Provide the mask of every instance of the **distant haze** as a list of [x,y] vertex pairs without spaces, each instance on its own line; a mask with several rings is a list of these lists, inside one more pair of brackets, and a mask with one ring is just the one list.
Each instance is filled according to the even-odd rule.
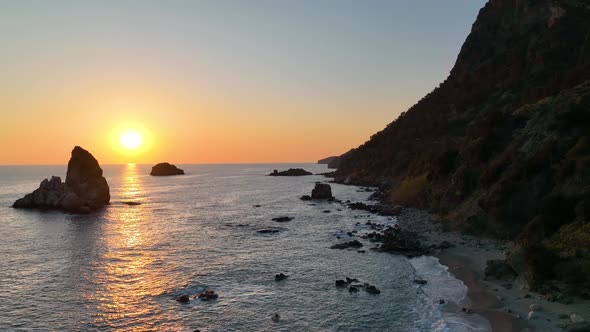
[[[364,142],[445,79],[485,0],[287,1],[15,1],[0,2],[0,164],[65,164],[74,145],[80,145],[92,152],[101,163],[152,162],[195,163],[284,162],[311,161],[342,153]],[[117,148],[116,135],[128,129],[138,130],[145,135],[145,147],[136,153],[128,153]]]

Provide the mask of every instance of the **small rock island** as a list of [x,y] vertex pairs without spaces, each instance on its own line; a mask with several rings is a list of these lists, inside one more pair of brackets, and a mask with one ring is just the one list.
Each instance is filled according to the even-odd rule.
[[57,176],[53,176],[50,180],[46,179],[42,181],[38,189],[18,200],[13,204],[12,208],[52,210],[59,210],[72,213],[87,213],[101,208],[110,203],[110,193],[108,184],[106,180],[103,176],[103,171],[100,167],[98,162],[91,153],[76,145],[71,153],[71,157],[69,161],[65,183],[62,183],[61,178]]
[[313,175],[312,173],[305,170],[301,168],[290,168],[289,170],[283,171],[274,170],[273,172],[268,175],[270,176],[302,176]]
[[160,163],[152,167],[152,169],[150,173],[151,176],[164,176],[183,175],[185,174],[184,170],[177,168],[176,166],[166,162],[162,163]]
[[334,199],[332,195],[331,186],[328,184],[324,183],[316,182],[314,187],[312,191],[311,198],[314,199],[329,199],[327,200]]

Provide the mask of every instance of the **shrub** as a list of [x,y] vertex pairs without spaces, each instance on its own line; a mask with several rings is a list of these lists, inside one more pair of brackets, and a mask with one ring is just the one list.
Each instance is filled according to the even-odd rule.
[[429,174],[425,173],[420,176],[409,178],[404,179],[397,187],[393,189],[392,194],[392,198],[393,202],[398,204],[409,203],[417,203],[421,198],[427,188],[428,182],[427,175]]

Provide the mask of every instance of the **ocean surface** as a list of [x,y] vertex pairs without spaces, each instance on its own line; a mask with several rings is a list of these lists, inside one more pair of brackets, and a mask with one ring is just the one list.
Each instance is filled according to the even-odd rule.
[[[299,196],[310,193],[316,181],[327,181],[323,176],[287,177],[266,177],[272,170],[302,167],[314,173],[327,172],[326,166],[313,164],[199,165],[179,165],[188,175],[173,177],[149,177],[150,165],[103,165],[104,172],[111,189],[111,205],[101,211],[86,215],[11,209],[11,203],[34,190],[44,178],[59,174],[65,180],[66,166],[0,166],[0,331],[34,330],[101,331],[265,331],[486,331],[489,327],[479,316],[450,313],[438,300],[461,301],[465,296],[467,288],[432,257],[409,258],[371,251],[372,244],[363,240],[365,252],[328,249],[331,245],[351,239],[346,232],[357,230],[357,236],[367,231],[365,221],[394,224],[396,219],[370,215],[363,211],[352,211],[337,203],[300,201]],[[334,281],[348,276],[374,285],[382,291],[377,295],[335,288]],[[365,201],[371,193],[352,186],[332,184],[333,194],[340,200]],[[220,295],[213,301],[192,300],[187,305],[174,300],[182,294],[194,295],[208,287]],[[282,216],[295,217],[291,222],[277,223],[270,219]],[[285,281],[275,282],[274,275],[281,272],[290,276]],[[278,233],[261,235],[257,230],[276,228]],[[415,278],[429,280],[425,287],[413,284]],[[142,205],[127,206],[126,201],[138,202]],[[281,320],[270,319],[277,312]]]

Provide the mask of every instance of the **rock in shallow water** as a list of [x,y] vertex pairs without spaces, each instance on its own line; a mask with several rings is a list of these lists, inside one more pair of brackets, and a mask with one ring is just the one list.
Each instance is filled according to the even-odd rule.
[[212,290],[208,289],[210,290],[206,290],[197,295],[196,297],[204,301],[206,301],[216,299],[218,298],[218,294],[217,294]]
[[189,296],[185,294],[184,294],[180,296],[175,300],[182,303],[188,303],[190,300]]
[[301,168],[290,168],[289,170],[283,171],[274,170],[273,172],[268,175],[270,176],[302,176],[313,175],[312,173],[305,170]]
[[176,166],[166,162],[164,163],[160,163],[153,166],[150,175],[155,176],[164,176],[183,175],[185,174],[183,170],[176,167]]
[[360,241],[356,240],[353,240],[353,241],[342,243],[336,244],[331,246],[330,248],[333,249],[338,249],[357,248],[362,247],[363,245]]
[[18,200],[13,204],[13,208],[40,209],[61,210],[73,213],[86,213],[101,208],[109,203],[110,199],[110,192],[106,179],[102,176],[103,172],[99,165],[97,160],[87,151],[77,145],[72,151],[68,166],[66,180],[63,184],[60,177],[54,176],[49,180],[46,179],[42,181],[38,189]]
[[280,281],[284,280],[288,278],[288,276],[282,273],[280,273],[275,275],[275,281]]
[[286,222],[290,221],[294,219],[294,217],[283,216],[281,217],[272,218],[273,221],[278,222]]
[[333,199],[333,198],[330,185],[325,183],[321,183],[317,182],[315,185],[314,189],[312,191],[311,198],[314,199]]

